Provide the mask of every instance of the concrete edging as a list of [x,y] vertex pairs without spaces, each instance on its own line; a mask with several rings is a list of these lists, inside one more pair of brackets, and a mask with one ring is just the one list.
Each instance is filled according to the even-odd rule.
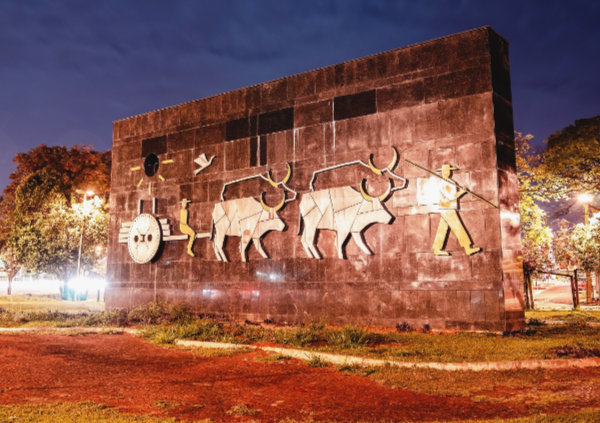
[[[378,359],[320,352],[289,348],[215,342],[200,341],[177,339],[173,343],[180,346],[196,348],[227,349],[247,349],[260,350],[302,360],[310,360],[317,358],[328,363],[338,365],[354,365],[364,367],[371,367],[392,366],[402,368],[428,369],[450,371],[492,371],[545,369],[553,370],[600,367],[600,358],[562,359],[551,359],[545,360],[541,359],[518,361],[484,362],[465,363],[461,362],[452,363],[438,362],[408,362]],[[104,328],[70,327],[41,327],[32,328],[18,327],[14,328],[0,328],[0,334],[23,333],[50,333],[71,332],[96,333],[117,332],[138,335],[140,330],[132,328],[108,327]]]
[[182,346],[201,348],[248,349],[261,350],[303,360],[310,360],[316,357],[325,362],[338,365],[356,365],[364,367],[371,367],[392,366],[402,368],[429,369],[451,371],[523,370],[546,369],[566,369],[579,368],[600,367],[600,358],[566,359],[535,360],[492,362],[458,363],[430,362],[407,362],[360,357],[287,348],[236,344],[227,344],[215,342],[184,340],[177,339],[174,344]]

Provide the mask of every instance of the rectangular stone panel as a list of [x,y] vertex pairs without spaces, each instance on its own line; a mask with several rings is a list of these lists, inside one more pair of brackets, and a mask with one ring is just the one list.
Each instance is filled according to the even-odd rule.
[[376,90],[371,90],[366,92],[336,97],[334,99],[334,120],[341,120],[375,113],[377,105],[376,102]]
[[294,108],[287,108],[284,109],[262,114],[258,116],[258,133],[260,135],[292,129],[294,125]]
[[165,136],[153,137],[155,138],[144,139],[142,142],[141,156],[142,158],[146,157],[149,153],[160,154],[164,154],[167,150],[167,137]]
[[225,131],[226,140],[232,140],[249,137],[251,135],[250,128],[250,121],[248,117],[238,119],[229,121],[226,124],[226,133]]

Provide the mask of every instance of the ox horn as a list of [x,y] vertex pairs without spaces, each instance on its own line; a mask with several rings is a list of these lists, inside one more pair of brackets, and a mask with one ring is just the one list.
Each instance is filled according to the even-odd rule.
[[366,200],[372,203],[373,199],[369,194],[368,195],[365,188],[364,185],[366,181],[366,179],[362,179],[362,180],[360,184],[360,190],[361,194],[365,200]]
[[389,183],[388,188],[385,193],[384,193],[378,197],[378,198],[380,202],[384,202],[389,196],[392,190],[392,181],[390,177],[389,179]]
[[286,163],[288,170],[288,171],[285,177],[279,182],[275,182],[272,177],[271,173],[271,169],[268,170],[267,175],[268,182],[274,187],[276,188],[281,184],[285,184],[289,181],[292,172],[291,167],[289,163]]
[[[394,153],[393,157],[391,161],[386,168],[390,171],[392,171],[397,164],[398,160],[398,153],[395,147],[393,146],[392,145],[393,153]],[[368,163],[370,168],[374,173],[378,175],[382,175],[383,171],[375,166],[373,163],[373,154],[370,154]]]
[[283,198],[281,202],[276,206],[272,208],[267,205],[266,204],[264,200],[264,192],[261,193],[260,197],[260,201],[261,205],[265,211],[269,212],[274,211],[278,211],[283,207],[285,203],[286,197],[285,190],[283,193]]
[[[366,191],[365,185],[366,179],[361,180],[360,188],[361,194],[365,200],[371,202],[373,201],[373,197],[369,195]],[[381,195],[378,198],[379,201],[382,202],[386,200],[390,194],[392,190],[392,182],[390,177],[389,181],[389,185],[386,191]]]

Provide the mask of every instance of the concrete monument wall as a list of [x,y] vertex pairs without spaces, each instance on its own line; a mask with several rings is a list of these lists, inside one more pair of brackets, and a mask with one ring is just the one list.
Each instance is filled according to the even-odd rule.
[[[523,327],[521,252],[508,52],[506,42],[488,26],[124,119],[114,123],[110,231],[106,309],[129,308],[151,300],[187,304],[199,312],[221,314],[240,319],[295,322],[318,321],[393,326],[405,322],[417,327],[510,331]],[[198,237],[190,248],[189,235]]]

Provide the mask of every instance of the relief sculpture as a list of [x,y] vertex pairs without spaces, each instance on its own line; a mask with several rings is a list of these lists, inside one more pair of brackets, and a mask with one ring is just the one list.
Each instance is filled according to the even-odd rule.
[[[131,257],[138,263],[145,263],[155,258],[160,242],[188,240],[186,253],[194,258],[193,245],[197,238],[210,238],[217,261],[229,261],[223,249],[226,237],[241,237],[239,249],[241,261],[246,263],[248,246],[252,243],[263,258],[270,258],[261,243],[261,238],[270,231],[285,231],[286,225],[278,213],[288,202],[296,200],[298,193],[287,186],[292,174],[291,166],[287,163],[287,175],[279,182],[273,180],[270,168],[266,174],[253,175],[224,183],[219,200],[214,206],[211,217],[211,228],[209,232],[196,233],[189,224],[188,198],[181,199],[179,230],[181,234],[171,235],[168,219],[138,212],[136,220],[122,224],[119,242],[128,244]],[[308,257],[318,259],[322,258],[316,244],[318,230],[330,230],[336,233],[337,258],[345,259],[344,247],[350,236],[364,254],[373,255],[362,234],[371,224],[390,224],[394,218],[384,205],[395,191],[407,188],[408,181],[393,171],[400,159],[397,150],[393,147],[393,157],[388,166],[381,169],[374,165],[372,153],[367,163],[361,160],[350,161],[314,171],[309,182],[309,191],[303,194],[299,204],[298,233],[301,237],[301,243]],[[409,160],[403,160],[435,177],[427,181],[417,180],[418,203],[436,206],[435,211],[441,215],[432,249],[436,256],[450,256],[444,249],[449,233],[453,232],[468,256],[482,250],[472,245],[472,241],[457,211],[459,198],[468,193],[493,206],[497,206],[451,179],[452,171],[458,169],[446,163],[435,172]],[[315,190],[314,185],[318,174],[360,164],[378,176],[388,175],[388,187],[382,195],[372,196],[366,192],[366,179],[362,179],[357,189],[351,186],[344,186]],[[268,206],[264,199],[264,192],[259,196],[225,200],[225,193],[228,186],[254,179],[262,179],[277,189],[282,189],[281,201],[274,207]],[[193,160],[201,167],[193,172],[195,176],[213,163],[215,155],[209,159],[203,154]],[[150,154],[152,169],[145,174],[152,176],[156,173],[159,161],[154,154]],[[171,159],[161,163],[172,163]],[[156,209],[156,198],[152,210]]]
[[451,254],[443,250],[450,229],[453,232],[467,255],[472,255],[482,250],[477,247],[472,247],[472,242],[457,212],[458,206],[458,199],[468,192],[459,188],[453,184],[449,183],[452,170],[459,170],[445,163],[437,172],[441,172],[444,181],[439,181],[439,199],[440,219],[432,249],[435,255],[440,256],[447,256]]
[[[374,166],[371,155],[367,164],[359,160],[340,164],[320,170],[314,172],[310,182],[310,191],[302,196],[300,203],[299,225],[298,229],[302,244],[309,257],[320,259],[321,256],[315,244],[317,231],[321,229],[335,231],[338,258],[344,259],[345,255],[343,247],[350,234],[362,251],[369,256],[373,254],[366,244],[363,238],[363,231],[372,224],[379,223],[390,224],[393,218],[392,214],[385,208],[384,203],[394,191],[405,188],[408,181],[392,172],[398,161],[398,152],[393,148],[394,157],[388,166],[383,170]],[[369,168],[378,176],[386,173],[403,182],[401,187],[394,187],[390,177],[387,192],[377,197],[373,197],[366,193],[364,178],[360,185],[360,192],[350,186],[338,187],[314,191],[314,180],[319,173],[357,164]],[[302,220],[305,226],[302,232]]]
[[[287,202],[296,200],[296,192],[286,186],[291,177],[291,167],[288,163],[288,173],[281,182],[275,182],[272,178],[270,168],[266,175],[254,175],[226,183],[223,187],[221,194],[221,202],[215,204],[212,214],[211,237],[216,257],[220,261],[228,261],[223,248],[226,236],[241,237],[240,246],[240,257],[243,262],[247,262],[246,251],[251,241],[264,259],[269,257],[261,245],[261,238],[270,230],[283,231],[286,226],[277,213]],[[274,188],[283,187],[283,197],[280,203],[274,207],[267,206],[263,200],[264,192],[260,196],[259,201],[251,197],[229,200],[224,200],[224,194],[227,186],[237,183],[256,178],[267,180]],[[286,198],[286,192],[292,192],[294,196],[290,199]]]
[[373,254],[363,240],[362,231],[368,226],[375,223],[389,224],[393,217],[383,204],[391,193],[392,187],[391,180],[387,192],[375,198],[367,195],[363,187],[365,180],[362,180],[360,193],[351,186],[347,186],[321,190],[304,194],[300,202],[299,231],[304,220],[304,229],[301,235],[302,244],[308,256],[312,258],[322,258],[315,244],[315,238],[319,229],[332,230],[336,232],[336,243],[338,258],[345,259],[343,246],[350,233],[356,243],[364,253],[369,255]]

